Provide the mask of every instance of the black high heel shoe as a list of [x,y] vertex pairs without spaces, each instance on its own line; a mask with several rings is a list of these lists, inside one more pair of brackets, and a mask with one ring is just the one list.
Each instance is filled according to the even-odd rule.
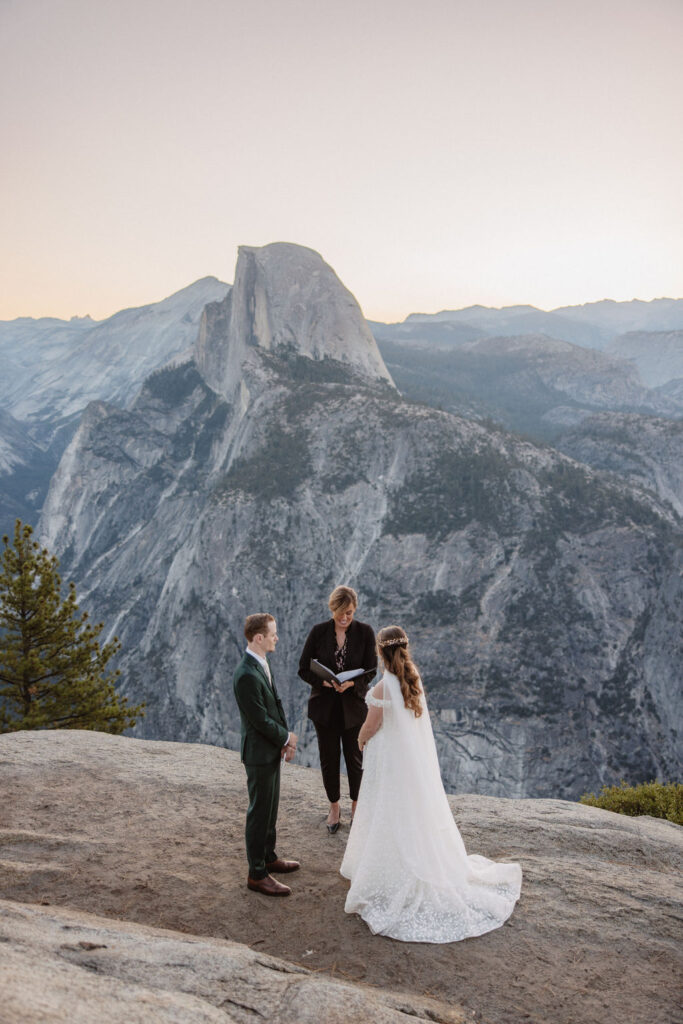
[[339,819],[336,823],[327,823],[327,829],[329,834],[332,835],[336,833],[339,830],[341,822]]

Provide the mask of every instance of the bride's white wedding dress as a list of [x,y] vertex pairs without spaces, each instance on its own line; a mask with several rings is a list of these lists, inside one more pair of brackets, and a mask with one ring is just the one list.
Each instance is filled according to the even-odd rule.
[[[501,926],[510,915],[520,894],[522,874],[518,863],[496,863],[478,855],[468,855],[453,817],[442,783],[429,713],[422,693],[423,713],[418,719],[404,705],[398,678],[387,671],[379,684],[368,694],[367,703],[382,708],[382,725],[365,747],[361,790],[340,873],[351,881],[344,910],[361,915],[372,931],[404,941],[444,943],[479,935]],[[379,689],[384,694],[381,700],[372,695]]]

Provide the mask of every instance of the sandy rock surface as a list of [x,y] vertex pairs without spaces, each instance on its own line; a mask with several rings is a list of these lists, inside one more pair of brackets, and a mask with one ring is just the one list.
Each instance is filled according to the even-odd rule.
[[0,963],[0,982],[3,995],[0,1019],[25,1024],[47,1020],[67,1021],[71,1024],[172,1024],[179,1021],[195,1024],[243,1024],[259,1018],[275,1024],[290,1022],[301,1024],[367,1024],[409,1024],[416,1021],[439,1021],[464,1024],[469,1016],[438,1002],[341,982],[225,940],[200,938],[61,908],[46,908],[0,900],[0,941],[9,945]]
[[273,900],[247,890],[243,837],[246,790],[244,772],[236,753],[215,747],[136,740],[88,732],[22,732],[0,737],[0,948],[11,1021],[96,1020],[87,1007],[108,1007],[108,1022],[269,1020],[312,1021],[476,1020],[488,1024],[674,1024],[683,1021],[680,874],[683,857],[683,828],[651,818],[632,819],[565,801],[454,797],[450,801],[469,852],[521,863],[524,873],[522,897],[507,925],[484,936],[450,945],[405,944],[370,934],[362,920],[343,913],[347,882],[337,874],[348,832],[349,802],[343,805],[344,828],[330,838],[323,825],[327,805],[317,772],[287,765],[282,782],[279,853],[301,859],[302,870],[289,878],[294,891],[289,899]]

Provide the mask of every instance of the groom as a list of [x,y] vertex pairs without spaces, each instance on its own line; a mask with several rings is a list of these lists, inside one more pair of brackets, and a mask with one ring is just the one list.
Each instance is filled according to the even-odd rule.
[[277,811],[279,799],[281,758],[289,762],[296,752],[297,736],[288,731],[284,711],[274,683],[266,655],[273,652],[278,641],[274,616],[267,614],[255,614],[247,616],[244,632],[248,646],[233,676],[233,687],[241,718],[241,758],[245,766],[249,798],[245,834],[249,872],[247,886],[251,889],[270,896],[288,896],[292,889],[272,878],[270,872],[288,873],[299,869],[299,862],[280,859],[275,852]]

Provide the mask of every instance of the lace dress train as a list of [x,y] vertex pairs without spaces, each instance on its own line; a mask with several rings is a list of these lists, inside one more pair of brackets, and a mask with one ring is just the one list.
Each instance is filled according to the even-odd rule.
[[344,910],[361,915],[371,931],[403,941],[445,943],[479,935],[503,925],[512,912],[521,890],[521,867],[515,863],[498,863],[478,855],[468,855],[454,820],[443,788],[431,724],[423,695],[423,714],[418,718],[404,707],[398,679],[387,671],[382,681],[384,697],[381,701],[370,693],[366,701],[383,709],[383,724],[365,748],[363,782],[340,873],[351,881]]

